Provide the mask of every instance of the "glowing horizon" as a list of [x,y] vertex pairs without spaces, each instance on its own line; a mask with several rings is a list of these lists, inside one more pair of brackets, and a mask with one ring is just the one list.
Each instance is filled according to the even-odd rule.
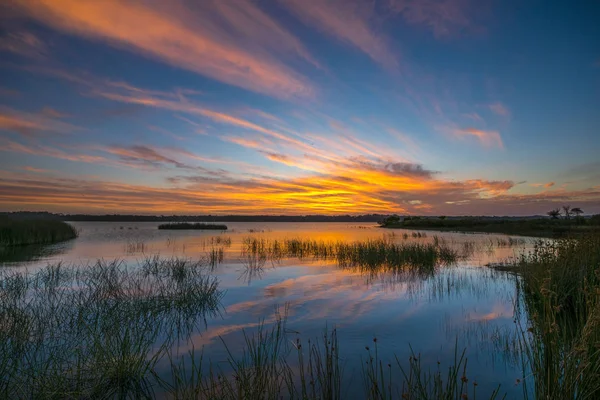
[[600,27],[595,23],[600,7],[549,6],[542,12],[529,5],[518,8],[499,3],[463,0],[423,1],[273,1],[231,0],[150,2],[144,1],[11,0],[1,7],[0,61],[0,211],[44,211],[70,213],[187,214],[313,214],[534,215],[566,204],[583,209],[586,214],[600,213],[600,113]]

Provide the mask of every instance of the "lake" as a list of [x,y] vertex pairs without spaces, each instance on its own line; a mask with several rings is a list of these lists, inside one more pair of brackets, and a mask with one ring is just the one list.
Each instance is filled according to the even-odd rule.
[[[6,255],[0,265],[4,269],[35,271],[49,264],[60,263],[85,267],[99,260],[119,260],[132,268],[141,265],[146,258],[157,255],[164,258],[181,257],[213,263],[211,274],[218,278],[219,289],[225,290],[219,315],[208,316],[189,336],[177,342],[173,353],[184,356],[192,349],[203,350],[203,362],[227,369],[225,342],[232,353],[241,352],[244,343],[242,330],[252,334],[262,322],[267,326],[283,315],[290,344],[298,337],[304,340],[322,337],[325,328],[336,328],[344,371],[343,380],[347,392],[342,398],[363,398],[361,368],[368,356],[367,347],[373,349],[376,343],[379,358],[386,364],[396,360],[408,360],[411,350],[420,355],[423,368],[436,368],[439,361],[443,370],[454,361],[456,348],[459,353],[466,348],[468,382],[478,382],[477,397],[486,398],[499,385],[508,398],[522,398],[522,389],[516,382],[522,375],[515,339],[516,326],[524,317],[515,315],[513,305],[517,295],[514,274],[489,269],[486,264],[511,259],[531,248],[537,239],[511,238],[503,235],[471,234],[425,231],[385,230],[372,224],[324,223],[227,223],[229,231],[179,231],[157,230],[158,223],[72,222],[81,235],[75,240],[43,248],[30,248]],[[427,276],[386,272],[367,273],[355,268],[341,268],[334,260],[292,257],[266,261],[251,269],[243,250],[248,240],[308,239],[318,241],[347,242],[383,239],[400,243],[430,243],[442,241],[463,255],[458,262],[437,268],[435,273]]]

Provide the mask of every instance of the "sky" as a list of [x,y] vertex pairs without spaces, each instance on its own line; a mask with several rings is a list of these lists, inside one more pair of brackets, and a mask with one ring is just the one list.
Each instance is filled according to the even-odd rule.
[[583,209],[586,214],[600,213],[600,2],[453,0],[127,0],[1,0],[0,5],[0,211],[37,210],[68,213],[203,214],[345,214],[394,213],[416,215],[535,215],[566,204]]

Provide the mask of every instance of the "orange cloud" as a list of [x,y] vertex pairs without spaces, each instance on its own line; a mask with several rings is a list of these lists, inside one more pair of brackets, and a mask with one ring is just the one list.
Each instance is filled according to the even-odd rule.
[[[250,2],[242,2],[234,7],[219,1],[195,2],[201,9],[194,11],[180,1],[143,3],[113,0],[97,1],[57,0],[17,1],[23,13],[43,23],[66,32],[97,40],[105,41],[115,46],[132,50],[178,67],[193,71],[219,81],[253,91],[281,98],[296,96],[313,96],[314,89],[307,79],[283,64],[269,53],[275,51],[294,52],[310,62],[316,64],[301,43]],[[268,49],[251,48],[257,43],[264,43]],[[217,25],[216,20],[224,20],[230,24]],[[235,39],[244,38],[241,43]]]
[[483,146],[488,147],[496,147],[503,148],[504,146],[499,132],[495,131],[487,131],[474,128],[466,128],[464,129],[456,129],[452,131],[454,135],[461,138],[471,136],[473,136],[479,140]]

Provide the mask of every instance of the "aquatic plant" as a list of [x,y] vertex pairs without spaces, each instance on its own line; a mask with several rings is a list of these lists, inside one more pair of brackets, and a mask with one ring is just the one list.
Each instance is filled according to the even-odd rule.
[[324,260],[335,260],[338,265],[343,268],[355,268],[363,270],[377,270],[384,267],[390,270],[407,269],[419,269],[432,271],[438,264],[449,264],[455,262],[458,258],[457,252],[444,244],[428,244],[406,243],[398,244],[386,238],[352,242],[330,241],[321,241],[306,239],[296,239],[270,240],[250,237],[243,240],[242,255],[246,257],[250,256],[261,261],[264,265],[265,260],[279,261],[283,258],[292,257],[302,259],[308,258]]
[[524,370],[532,374],[523,376],[525,383],[533,384],[534,398],[572,399],[592,399],[600,397],[600,235],[592,233],[573,239],[566,239],[553,242],[539,242],[531,252],[522,256],[513,266],[521,278],[516,281],[521,294],[517,306],[527,313],[529,323],[522,331],[521,343],[523,356]]
[[0,271],[0,398],[105,398],[152,397],[156,363],[162,358],[174,339],[198,330],[207,315],[218,315],[222,294],[215,279],[209,276],[201,265],[180,259],[165,260],[153,258],[146,260],[141,268],[132,271],[119,262],[99,262],[87,268],[64,267],[60,264],[49,266],[35,273]]
[[71,225],[65,222],[56,220],[34,220],[20,219],[0,218],[0,247],[5,246],[16,246],[38,244],[50,244],[72,239],[78,236],[77,230]]

